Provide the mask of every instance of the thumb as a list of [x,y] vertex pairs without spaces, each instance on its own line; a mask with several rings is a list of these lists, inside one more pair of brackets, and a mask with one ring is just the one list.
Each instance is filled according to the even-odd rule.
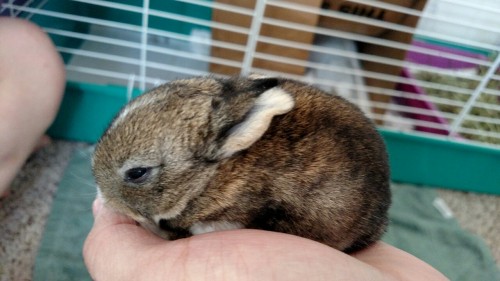
[[103,200],[99,197],[94,200],[92,207],[94,218],[94,228],[99,228],[106,227],[111,225],[128,224],[136,224],[133,220],[110,209],[104,206]]
[[95,219],[94,224],[84,244],[83,253],[85,263],[89,272],[94,280],[132,280],[133,273],[137,271],[137,265],[140,265],[145,254],[156,245],[164,244],[165,240],[155,236],[138,225],[131,219],[115,212],[104,205],[101,199],[96,199],[93,204],[93,211]]

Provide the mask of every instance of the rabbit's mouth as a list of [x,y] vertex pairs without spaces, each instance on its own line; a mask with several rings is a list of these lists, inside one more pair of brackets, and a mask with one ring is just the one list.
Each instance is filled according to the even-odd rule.
[[177,227],[169,220],[161,219],[158,224],[161,234],[154,233],[161,237],[172,240],[182,238],[188,237],[192,235],[196,235],[201,234],[219,231],[241,229],[245,228],[243,224],[238,222],[230,222],[222,220],[220,221],[211,221],[199,222],[195,223],[188,229]]
[[182,212],[186,208],[189,197],[184,195],[172,208],[165,212],[150,216],[144,221],[140,221],[141,226],[147,229],[154,234],[165,239],[169,240],[181,238],[191,236],[188,230],[175,226],[171,225],[171,220],[179,216]]
[[175,225],[172,220],[164,219],[160,219],[157,224],[150,220],[148,220],[139,224],[154,234],[164,239],[172,240],[189,237],[189,236],[212,232],[229,230],[242,229],[246,227],[243,224],[238,222],[231,222],[223,220],[217,221],[211,221],[197,222],[187,229]]
[[163,235],[168,235],[170,240],[171,239],[176,239],[183,238],[191,236],[191,234],[189,230],[182,228],[173,226],[170,221],[165,219],[161,219],[159,222],[158,226],[161,231],[162,231]]
[[161,222],[159,225],[158,225],[153,222],[150,220],[146,220],[138,223],[143,227],[152,233],[162,238],[167,240],[171,240],[172,239],[171,235],[169,235],[170,230],[169,232],[167,229],[163,229]]
[[154,234],[164,239],[169,240],[173,240],[177,239],[184,238],[191,236],[191,232],[189,230],[182,228],[173,226],[169,220],[164,219],[160,219],[157,225],[151,220],[146,220],[139,222],[141,226],[149,231]]

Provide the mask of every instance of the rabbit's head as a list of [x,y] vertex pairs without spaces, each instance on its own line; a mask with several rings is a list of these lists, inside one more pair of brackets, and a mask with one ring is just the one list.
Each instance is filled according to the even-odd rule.
[[220,163],[251,146],[265,133],[274,116],[288,113],[294,106],[294,98],[277,85],[277,78],[246,79],[239,78],[227,79],[220,79],[213,77],[202,77],[175,81],[160,86],[137,98],[124,107],[111,124],[96,146],[92,163],[99,194],[108,206],[132,218],[156,233],[161,219],[171,219],[181,214],[191,199],[199,195],[204,190]]

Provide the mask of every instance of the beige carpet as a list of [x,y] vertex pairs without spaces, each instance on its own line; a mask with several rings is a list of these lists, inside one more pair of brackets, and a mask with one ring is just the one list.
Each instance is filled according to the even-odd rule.
[[[79,146],[84,148],[84,144],[56,141],[33,156],[27,163],[14,182],[11,194],[8,198],[0,200],[0,225],[2,225],[0,233],[0,281],[21,280],[31,280],[36,253],[42,236],[44,225],[50,212],[51,203],[59,181],[74,149]],[[439,193],[464,228],[482,237],[490,247],[497,262],[500,266],[500,213],[500,196],[492,196],[444,190],[440,190]]]
[[0,223],[1,227],[0,234],[0,281],[14,281],[31,280],[32,272],[37,249],[41,240],[44,226],[49,214],[53,197],[65,168],[68,163],[74,148],[77,144],[66,142],[57,141],[38,152],[29,159],[24,167],[12,184],[10,195],[6,198],[0,200]]
[[483,238],[486,243],[490,248],[498,266],[500,266],[500,196],[495,196],[482,194],[461,192],[448,190],[439,190],[439,195],[446,203],[463,228]]

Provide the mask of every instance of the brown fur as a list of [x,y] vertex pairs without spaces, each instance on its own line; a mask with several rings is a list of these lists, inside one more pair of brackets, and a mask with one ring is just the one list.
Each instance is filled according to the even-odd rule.
[[[251,79],[236,77],[229,79],[201,77],[171,82],[159,87],[133,101],[122,112],[129,110],[128,114],[116,118],[96,147],[93,169],[101,194],[109,206],[137,220],[160,235],[174,239],[190,235],[188,229],[197,222],[214,221],[238,222],[247,227],[290,233],[315,240],[344,251],[358,250],[379,239],[387,226],[387,210],[390,204],[389,175],[388,160],[383,142],[373,125],[358,108],[338,96],[329,95],[315,88],[295,81],[278,78]],[[236,127],[252,114],[255,102],[262,93],[277,86],[294,98],[294,108],[287,113],[274,116],[269,127],[258,140],[249,147],[223,158],[219,153]],[[139,166],[154,167],[144,183],[136,184],[124,181],[123,170]],[[165,220],[155,221],[154,216],[164,213],[183,201],[186,205],[180,207],[180,215]]]

